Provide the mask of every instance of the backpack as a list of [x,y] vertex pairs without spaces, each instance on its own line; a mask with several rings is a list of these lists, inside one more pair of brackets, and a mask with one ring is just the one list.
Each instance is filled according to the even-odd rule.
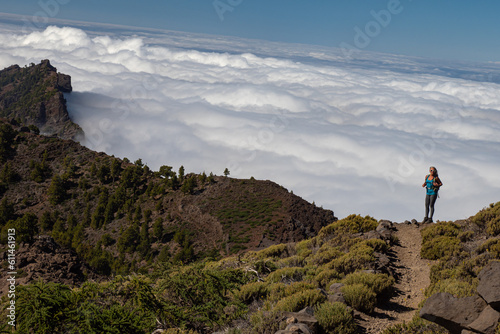
[[[432,185],[432,190],[435,191],[439,198],[438,190],[439,192],[440,186],[436,186]],[[435,177],[432,181],[433,181],[433,183],[438,181],[439,180],[440,182],[439,177]],[[430,175],[429,173],[426,177],[426,179],[427,181],[430,176]]]

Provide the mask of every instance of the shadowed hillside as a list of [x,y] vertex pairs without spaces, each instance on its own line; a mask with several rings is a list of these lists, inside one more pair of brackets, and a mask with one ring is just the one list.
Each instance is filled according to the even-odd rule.
[[322,209],[310,204],[270,181],[242,180],[204,174],[185,174],[182,166],[177,173],[169,166],[162,166],[158,172],[152,171],[139,160],[132,163],[92,151],[72,141],[39,135],[27,129],[1,121],[2,158],[0,185],[2,216],[0,222],[2,233],[13,227],[18,230],[18,241],[32,242],[40,235],[49,235],[61,246],[72,249],[100,274],[127,273],[137,270],[145,270],[157,261],[188,262],[208,256],[217,258],[248,249],[261,249],[276,243],[299,241],[318,232],[321,227],[336,220],[332,211]]

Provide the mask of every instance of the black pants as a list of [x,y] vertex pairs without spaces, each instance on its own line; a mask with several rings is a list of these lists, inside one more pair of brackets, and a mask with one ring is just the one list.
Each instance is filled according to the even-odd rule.
[[[426,195],[425,204],[425,209],[426,207],[425,213],[425,217],[428,218],[432,219],[434,212],[434,206],[438,195],[436,194],[434,195]],[[430,218],[429,215],[429,207],[430,209]]]

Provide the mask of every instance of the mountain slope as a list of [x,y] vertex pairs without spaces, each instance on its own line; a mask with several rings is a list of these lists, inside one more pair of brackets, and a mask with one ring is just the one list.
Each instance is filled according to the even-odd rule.
[[[299,241],[318,232],[320,228],[336,220],[332,211],[322,209],[310,204],[270,181],[240,180],[225,177],[189,174],[185,175],[182,167],[175,173],[170,166],[162,166],[159,172],[152,171],[139,160],[133,163],[92,151],[72,141],[39,135],[27,129],[2,121],[0,134],[4,147],[0,169],[0,191],[2,198],[0,226],[4,230],[17,225],[21,240],[29,242],[39,234],[49,234],[61,245],[73,249],[100,273],[127,273],[131,270],[144,269],[159,258],[187,262],[208,255],[217,257],[235,253],[244,249],[260,249],[276,243]],[[22,229],[23,224],[31,224],[29,229]]]

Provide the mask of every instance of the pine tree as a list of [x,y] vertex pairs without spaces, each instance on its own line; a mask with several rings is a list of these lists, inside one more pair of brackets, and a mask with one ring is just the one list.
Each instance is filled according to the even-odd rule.
[[154,224],[153,225],[153,234],[156,239],[157,240],[161,241],[163,237],[164,231],[163,225],[163,221],[161,217],[160,217],[156,219]]
[[149,234],[149,229],[148,225],[145,220],[142,224],[141,228],[140,237],[140,243],[138,247],[138,249],[142,256],[146,256],[150,251],[151,245]]
[[66,190],[63,179],[58,175],[54,175],[52,179],[51,184],[48,189],[49,202],[53,205],[56,205],[61,203],[66,199],[67,195]]
[[22,217],[17,219],[15,223],[16,235],[16,242],[32,242],[34,237],[38,232],[38,219],[36,215],[32,213],[25,213]]
[[117,159],[113,159],[111,165],[110,171],[113,183],[115,182],[115,179],[119,178],[122,170],[120,161]]
[[184,174],[185,172],[184,166],[181,165],[178,171],[178,177],[181,182],[182,182],[184,178]]

